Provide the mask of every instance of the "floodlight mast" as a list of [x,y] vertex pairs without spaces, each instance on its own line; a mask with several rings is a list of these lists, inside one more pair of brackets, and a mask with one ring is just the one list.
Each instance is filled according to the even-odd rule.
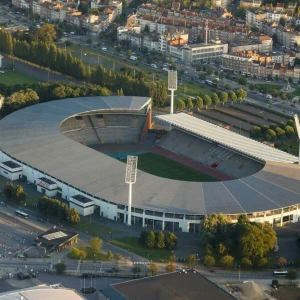
[[170,110],[170,114],[173,114],[174,106],[174,91],[177,90],[177,70],[168,70],[168,90],[172,91],[171,92],[171,99]]
[[127,156],[127,161],[125,179],[125,183],[129,184],[128,204],[127,224],[129,226],[131,226],[131,217],[132,197],[132,184],[134,184],[136,182],[137,166],[138,157],[136,156]]
[[297,114],[295,114],[294,117],[295,125],[298,137],[299,148],[298,161],[299,166],[300,164],[300,126],[299,119]]

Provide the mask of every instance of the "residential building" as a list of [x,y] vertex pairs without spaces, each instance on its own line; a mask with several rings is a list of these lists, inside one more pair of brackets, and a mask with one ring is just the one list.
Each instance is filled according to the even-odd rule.
[[262,5],[262,1],[260,0],[241,0],[240,2],[240,6],[248,8],[258,8]]
[[254,27],[261,28],[264,20],[267,18],[267,14],[261,11],[253,10],[247,10],[246,13],[246,21],[249,25]]

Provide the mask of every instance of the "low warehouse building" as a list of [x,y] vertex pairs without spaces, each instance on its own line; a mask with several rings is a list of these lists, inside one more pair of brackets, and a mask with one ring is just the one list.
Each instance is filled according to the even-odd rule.
[[68,246],[73,244],[77,242],[78,234],[73,232],[68,231],[57,228],[54,227],[45,232],[38,236],[36,240],[34,241],[37,243],[42,243],[41,246],[47,248],[49,252],[55,251],[59,252]]

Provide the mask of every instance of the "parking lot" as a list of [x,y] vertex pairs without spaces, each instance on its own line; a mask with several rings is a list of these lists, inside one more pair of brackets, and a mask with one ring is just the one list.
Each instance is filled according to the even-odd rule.
[[[28,224],[21,219],[16,219],[5,214],[2,211],[0,214],[0,253],[2,257],[11,258],[15,257],[19,254],[23,252],[30,247],[36,235],[40,233],[40,231],[32,226]],[[36,250],[34,254],[36,256]]]

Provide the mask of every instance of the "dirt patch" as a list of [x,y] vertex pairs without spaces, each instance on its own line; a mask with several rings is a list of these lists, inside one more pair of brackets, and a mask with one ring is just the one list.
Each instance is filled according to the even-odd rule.
[[295,286],[281,286],[278,290],[271,293],[272,296],[278,300],[299,300],[300,298],[300,288]]

